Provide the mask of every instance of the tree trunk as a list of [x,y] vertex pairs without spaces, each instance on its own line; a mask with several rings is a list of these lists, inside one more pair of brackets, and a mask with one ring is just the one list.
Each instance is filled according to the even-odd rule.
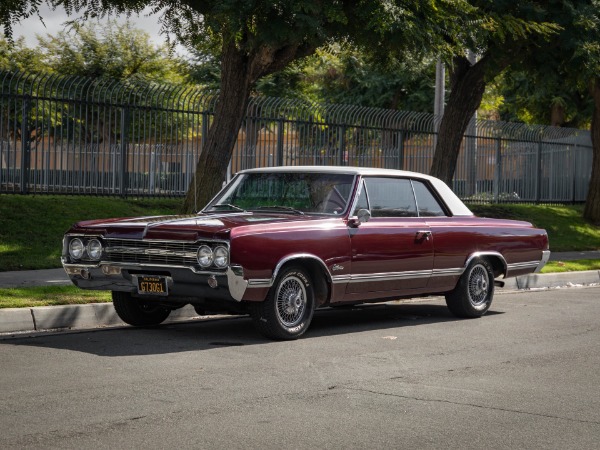
[[254,49],[247,51],[237,46],[233,38],[224,42],[222,51],[220,92],[212,124],[204,142],[195,173],[187,193],[183,208],[183,212],[194,212],[203,208],[219,192],[226,177],[227,168],[232,156],[239,129],[246,114],[251,88],[259,78],[282,69],[295,59],[313,53],[316,47],[298,43],[274,47],[263,44]]
[[430,173],[434,176],[440,178],[450,186],[453,178],[463,137],[471,119],[480,105],[486,85],[485,76],[490,57],[487,53],[475,64],[471,65],[466,57],[455,57],[453,70],[451,76],[451,90],[441,123]]
[[551,126],[560,127],[564,126],[565,122],[565,109],[563,105],[558,102],[554,102],[551,107]]
[[202,146],[202,150],[196,167],[196,171],[187,193],[183,208],[185,212],[195,212],[204,207],[220,189],[226,177],[227,168],[232,155],[240,126],[245,114],[250,92],[251,80],[248,74],[248,57],[236,47],[234,41],[224,45],[222,58],[221,88],[212,124]]
[[591,131],[593,154],[592,170],[583,217],[596,225],[600,225],[600,78],[596,78],[593,83],[592,93],[594,101],[594,107],[591,127]]

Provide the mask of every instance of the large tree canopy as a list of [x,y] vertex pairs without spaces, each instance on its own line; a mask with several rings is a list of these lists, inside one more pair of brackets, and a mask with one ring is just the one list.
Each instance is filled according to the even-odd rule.
[[[350,48],[359,47],[365,59],[342,56],[344,75],[330,77],[332,95],[351,85],[350,92],[358,98],[390,93],[399,85],[388,79],[379,84],[360,70],[366,64],[376,67],[386,76],[401,68],[408,54],[417,61],[425,61],[433,56],[442,56],[451,68],[451,91],[443,120],[431,172],[449,183],[452,179],[463,135],[472,116],[479,106],[487,84],[507,67],[522,63],[524,67],[540,58],[571,66],[569,73],[577,73],[579,87],[583,82],[593,87],[592,98],[600,104],[598,17],[598,0],[572,0],[568,2],[550,2],[493,0],[438,0],[432,1],[402,0],[340,0],[329,2],[312,0],[45,0],[52,6],[63,5],[68,13],[82,15],[82,20],[108,14],[137,13],[148,8],[160,16],[162,27],[190,49],[200,49],[218,56],[219,70],[210,70],[199,76],[218,77],[220,96],[208,135],[203,137],[203,148],[194,179],[185,202],[188,212],[204,205],[221,186],[250,95],[258,82],[332,42],[342,42]],[[0,6],[0,21],[9,37],[11,24],[37,12],[43,0],[5,0]],[[600,178],[600,158],[595,158],[593,181]],[[469,62],[465,55],[467,48],[478,56],[476,62]],[[600,146],[600,134],[594,134],[596,119],[591,125],[595,141]]]
[[[546,42],[552,34],[557,32],[560,28],[556,21],[561,12],[559,7],[532,1],[520,2],[470,0],[474,7],[472,25],[462,32],[452,36],[460,41],[462,49],[450,56],[450,93],[440,126],[438,138],[430,173],[450,184],[453,178],[463,136],[472,117],[479,107],[488,82],[510,65],[525,58]],[[476,56],[476,61],[472,62],[467,56],[466,49],[471,50]]]
[[[348,36],[385,56],[389,43],[393,43],[396,52],[407,49],[424,49],[447,44],[445,26],[458,27],[463,13],[470,10],[465,0],[448,0],[439,2],[358,0],[341,0],[330,2],[318,0],[183,0],[47,0],[52,5],[63,5],[68,13],[82,13],[83,20],[107,14],[138,12],[148,7],[161,16],[162,28],[178,37],[181,43],[192,48],[198,47],[217,48],[220,54],[220,95],[208,136],[203,137],[203,150],[197,165],[197,171],[185,201],[184,209],[190,211],[202,206],[218,191],[224,178],[233,150],[237,133],[245,112],[251,90],[259,79],[284,68],[297,59],[313,53],[315,49],[334,37],[339,39]],[[27,0],[19,3],[12,0],[11,7],[2,11],[2,23],[7,24],[36,12],[41,0]]]

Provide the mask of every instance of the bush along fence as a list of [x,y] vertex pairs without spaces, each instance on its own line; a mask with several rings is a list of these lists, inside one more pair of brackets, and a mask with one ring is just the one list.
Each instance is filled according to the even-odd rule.
[[[134,196],[182,196],[188,190],[219,94],[192,87],[160,85],[142,80],[121,81],[20,73],[0,72],[0,193],[71,194]],[[429,173],[440,119],[430,114],[331,104],[317,104],[291,99],[256,97],[250,101],[245,119],[239,132],[230,168],[231,174],[246,168],[285,165],[325,165],[382,167]],[[590,132],[582,130],[479,120],[473,122],[464,138],[452,187],[463,200],[482,202],[523,202],[568,203],[585,201],[591,171],[592,153]]]

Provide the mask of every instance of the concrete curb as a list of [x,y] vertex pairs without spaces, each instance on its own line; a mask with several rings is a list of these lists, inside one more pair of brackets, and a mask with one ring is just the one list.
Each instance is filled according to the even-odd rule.
[[[95,328],[113,326],[122,326],[126,325],[117,315],[111,303],[95,303],[82,305],[46,306],[27,308],[14,308],[0,309],[0,333],[5,334],[20,332],[29,332],[55,330]],[[189,304],[180,309],[173,311],[165,323],[184,321],[200,317]]]
[[[117,315],[111,303],[98,303],[94,304],[57,306],[48,306],[28,308],[14,308],[0,309],[0,334],[56,330],[85,329],[112,326],[121,326],[125,325]],[[600,271],[584,271],[577,272],[542,274],[534,274],[508,279],[502,292],[512,291],[590,285],[600,285]],[[200,317],[192,306],[188,305],[180,309],[173,311],[166,323],[184,321]]]

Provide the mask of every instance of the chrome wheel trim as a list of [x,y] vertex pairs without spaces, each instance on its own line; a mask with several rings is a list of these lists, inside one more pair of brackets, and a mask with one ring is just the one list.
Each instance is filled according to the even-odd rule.
[[305,286],[301,279],[293,275],[286,278],[279,284],[276,295],[276,311],[278,319],[282,325],[289,328],[297,326],[302,322],[307,306],[307,294]]
[[480,306],[486,303],[489,295],[490,285],[490,278],[487,270],[482,264],[476,264],[471,270],[469,274],[468,285],[468,295],[470,303],[474,306]]

